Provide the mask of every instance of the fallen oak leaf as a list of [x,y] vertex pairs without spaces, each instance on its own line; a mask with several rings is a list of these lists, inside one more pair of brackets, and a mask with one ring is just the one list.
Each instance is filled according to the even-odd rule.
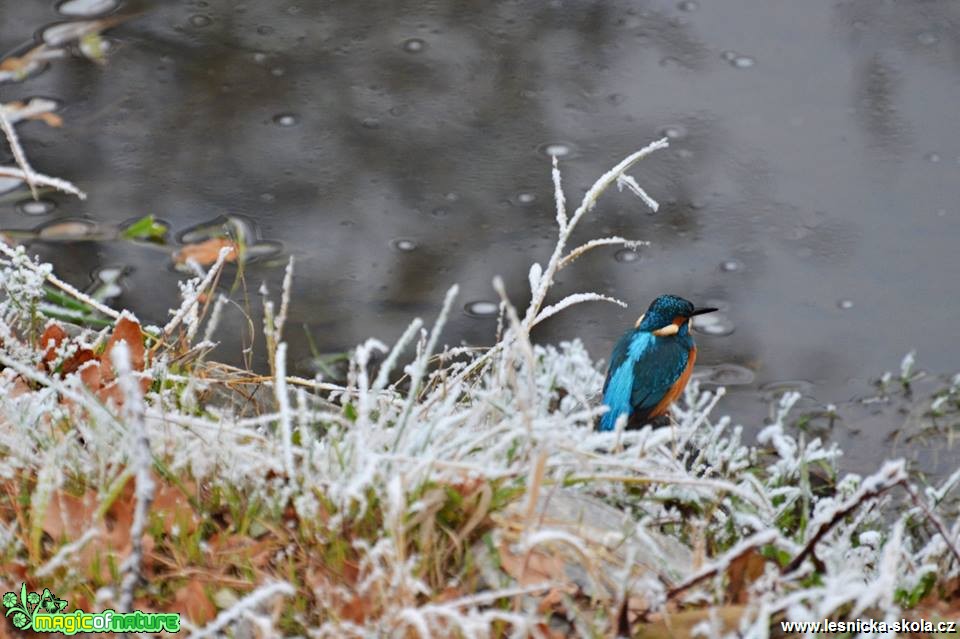
[[81,348],[74,354],[63,362],[60,369],[61,374],[65,376],[78,370],[86,362],[97,359],[95,353],[88,348]]
[[58,357],[58,352],[64,341],[68,339],[68,335],[58,322],[50,322],[39,339],[39,347],[43,349],[42,363],[47,372],[59,371],[62,377],[77,370],[84,362],[97,358],[91,349],[80,347],[74,353],[62,361],[58,367],[53,366]]
[[[139,323],[124,313],[118,320],[111,335],[99,358],[86,360],[79,363],[78,369],[82,383],[104,403],[112,400],[117,407],[122,406],[124,397],[116,380],[116,372],[111,358],[113,350],[120,341],[126,342],[128,348],[131,369],[135,372],[142,373],[146,362],[146,351],[143,333]],[[142,394],[146,392],[152,384],[152,379],[147,376],[137,376]]]
[[144,370],[146,352],[143,333],[139,323],[125,314],[117,320],[113,331],[100,356],[100,363],[107,365],[108,370],[112,371],[112,352],[118,342],[122,340],[126,342],[130,357],[130,365],[132,370],[140,372]]
[[42,361],[48,371],[52,362],[56,359],[58,350],[63,342],[68,336],[65,330],[56,322],[50,322],[41,335],[39,339],[39,347],[43,349]]

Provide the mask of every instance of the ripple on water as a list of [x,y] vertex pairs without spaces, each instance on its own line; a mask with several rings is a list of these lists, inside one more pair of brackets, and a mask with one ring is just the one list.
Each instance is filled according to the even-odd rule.
[[737,53],[737,52],[728,50],[722,53],[721,57],[733,67],[743,69],[753,67],[757,61],[753,57]]
[[414,240],[405,238],[397,238],[391,241],[391,246],[396,250],[403,252],[410,252],[415,251],[418,245]]
[[532,193],[526,192],[521,192],[516,197],[517,202],[524,205],[533,203],[536,199],[536,195]]
[[617,251],[614,255],[615,260],[622,263],[632,263],[639,262],[642,256],[638,251],[628,248],[624,248]]
[[537,147],[537,151],[542,155],[547,157],[568,158],[576,156],[576,147],[570,143],[557,141],[544,143]]
[[695,0],[684,0],[677,5],[681,11],[692,12],[697,11],[700,7],[699,3]]
[[470,302],[464,306],[464,311],[468,316],[476,318],[488,318],[497,317],[499,313],[499,306],[496,302],[481,300]]
[[743,264],[737,260],[733,259],[723,261],[720,266],[721,271],[726,272],[737,272],[743,270]]
[[245,248],[245,258],[250,261],[257,260],[262,260],[279,255],[283,250],[283,246],[280,242],[269,240],[258,240]]
[[48,199],[42,198],[38,200],[29,199],[23,200],[16,205],[19,211],[27,215],[36,216],[50,214],[56,207],[56,203]]
[[212,23],[212,19],[208,16],[203,14],[194,14],[189,19],[190,24],[195,27],[202,28],[208,26]]
[[693,376],[703,384],[712,384],[726,386],[748,385],[754,382],[755,376],[753,371],[745,367],[736,364],[726,363],[723,363],[712,366],[706,366],[697,368]]
[[282,127],[291,127],[296,125],[299,123],[299,119],[297,115],[293,113],[282,113],[275,115],[272,119],[273,123]]
[[848,310],[854,308],[854,302],[849,299],[842,299],[837,302],[837,307],[843,310]]
[[418,53],[422,51],[426,48],[426,43],[423,39],[417,38],[411,38],[403,42],[402,46],[403,50],[409,53]]
[[735,329],[735,325],[727,316],[720,312],[715,312],[696,317],[692,321],[692,326],[694,331],[701,334],[711,336],[727,336],[732,334]]
[[665,126],[658,130],[658,137],[666,137],[672,140],[679,140],[685,138],[687,135],[687,130],[684,126],[677,124]]
[[814,386],[812,382],[797,379],[799,380],[783,380],[771,382],[761,386],[760,390],[772,399],[781,396],[787,392],[798,392],[802,395],[808,395],[812,393]]
[[91,17],[111,11],[117,7],[119,3],[115,0],[64,0],[57,5],[57,10],[60,14],[73,17]]

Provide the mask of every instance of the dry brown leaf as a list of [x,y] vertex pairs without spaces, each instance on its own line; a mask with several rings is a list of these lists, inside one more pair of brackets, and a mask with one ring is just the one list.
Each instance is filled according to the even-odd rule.
[[522,554],[516,554],[511,551],[508,544],[501,542],[499,548],[501,567],[522,586],[538,584],[548,581],[566,581],[565,569],[563,560],[556,556],[550,556],[536,550]]
[[216,614],[216,608],[205,592],[202,583],[195,579],[188,582],[176,591],[171,609],[185,614],[194,625],[202,626],[214,618]]
[[82,365],[88,361],[96,359],[95,353],[91,350],[86,348],[82,348],[73,355],[63,362],[60,368],[62,375],[67,375],[74,372],[79,369]]
[[19,57],[15,56],[11,56],[0,61],[0,71],[19,72],[25,70],[32,61],[33,57],[33,53],[40,47],[38,47]]
[[[57,358],[56,352],[65,340],[70,338],[59,323],[51,323],[39,338],[39,347],[43,349],[43,356],[42,360],[44,367],[48,372],[52,372],[52,364]],[[62,362],[59,368],[61,375],[66,375],[75,371],[85,362],[96,358],[95,354],[88,348],[79,348],[75,353]]]
[[105,347],[100,357],[100,361],[112,369],[111,358],[112,350],[120,340],[125,341],[130,353],[130,361],[132,370],[142,372],[145,364],[145,350],[142,330],[139,323],[124,315],[115,324],[112,334]]
[[745,604],[749,599],[749,587],[764,574],[766,560],[762,554],[755,549],[750,549],[749,551],[735,558],[730,564],[727,570],[729,580],[727,590],[727,598],[730,603]]
[[54,128],[59,128],[63,126],[63,120],[61,116],[51,112],[44,112],[29,117],[28,119],[37,120],[44,122],[47,125]]
[[48,365],[56,358],[56,351],[62,343],[68,337],[66,332],[59,324],[54,322],[47,326],[39,339],[39,347],[43,349],[43,354],[42,361]]
[[90,360],[79,368],[80,377],[82,382],[87,388],[93,392],[99,391],[103,384],[103,374],[99,360]]
[[549,639],[565,639],[569,636],[567,634],[558,629],[550,628],[546,623],[540,622],[537,626],[538,633],[535,636],[547,637]]
[[[111,579],[110,562],[106,561],[107,556],[114,555],[118,565],[132,548],[130,533],[136,501],[135,490],[136,478],[131,478],[105,514],[102,523],[95,520],[100,503],[97,495],[92,490],[79,497],[59,490],[53,494],[44,515],[42,530],[57,542],[69,543],[79,538],[90,528],[96,526],[100,527],[100,534],[90,540],[74,554],[72,561],[80,570],[90,570],[98,563],[100,567],[98,578],[106,580]],[[151,536],[144,537],[144,550],[148,557],[154,546]]]
[[634,639],[673,639],[693,636],[693,628],[702,622],[717,619],[726,632],[734,631],[739,627],[741,619],[745,612],[745,607],[732,605],[709,609],[697,609],[687,610],[667,615],[653,615],[653,619],[649,622],[635,625],[632,629]]
[[154,499],[151,506],[152,512],[160,515],[164,521],[163,529],[168,534],[172,534],[174,526],[178,528],[181,535],[193,533],[198,525],[198,519],[187,497],[182,490],[157,478]]
[[208,541],[212,556],[217,557],[217,563],[221,565],[234,565],[240,562],[245,563],[248,559],[253,568],[262,569],[267,567],[273,557],[283,546],[283,542],[278,538],[270,536],[260,540],[253,540],[248,537],[237,535],[224,536],[218,533],[211,537]]
[[[27,120],[37,120],[42,121],[49,126],[56,128],[62,127],[63,123],[62,117],[50,111],[38,113],[27,116]],[[19,110],[28,107],[27,103],[18,100],[10,102],[5,105],[8,109]],[[12,69],[2,69],[3,63],[0,63],[0,70],[14,70]]]
[[78,531],[85,531],[95,515],[98,505],[97,496],[92,490],[81,496],[77,496],[59,491],[52,495],[44,516],[42,530],[56,542],[69,542],[75,540],[78,536]]
[[186,245],[173,254],[175,264],[184,264],[191,260],[202,266],[212,265],[218,259],[221,248],[228,247],[232,249],[226,258],[226,262],[236,262],[238,254],[238,247],[233,240],[221,237],[215,237],[196,243]]
[[8,392],[8,398],[14,399],[32,391],[29,385],[21,376],[17,375],[13,380],[13,385]]
[[[140,324],[123,315],[117,322],[111,335],[103,351],[95,363],[89,364],[93,355],[82,352],[78,353],[76,366],[80,372],[81,382],[104,403],[112,400],[117,407],[122,406],[124,398],[117,381],[111,358],[113,350],[121,340],[126,343],[130,354],[131,369],[139,373],[144,370],[146,359],[146,351]],[[142,392],[146,392],[152,384],[150,377],[140,377],[138,381]],[[74,366],[72,359],[69,365]]]

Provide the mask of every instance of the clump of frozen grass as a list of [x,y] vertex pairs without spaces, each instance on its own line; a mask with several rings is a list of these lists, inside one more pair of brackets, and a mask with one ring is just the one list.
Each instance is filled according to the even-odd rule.
[[[77,587],[120,593],[121,604],[147,597],[157,609],[172,609],[187,569],[206,575],[203,583],[248,593],[221,598],[220,614],[194,625],[202,637],[228,631],[327,637],[404,636],[546,636],[548,632],[608,635],[691,611],[702,611],[701,626],[717,633],[766,636],[776,621],[869,616],[893,619],[960,571],[955,549],[960,523],[946,521],[936,509],[956,479],[923,494],[911,487],[901,464],[891,462],[870,477],[836,477],[837,447],[796,437],[786,423],[796,397],[787,393],[755,446],[743,441],[742,428],[712,414],[722,391],[704,392],[692,384],[671,428],[598,433],[593,428],[602,376],[580,342],[534,345],[529,332],[543,319],[584,301],[617,301],[588,291],[547,303],[555,275],[585,252],[629,240],[606,237],[566,250],[573,231],[609,185],[626,186],[652,207],[655,203],[626,172],[640,158],[668,144],[664,139],[628,157],[596,182],[572,215],[568,214],[558,166],[553,162],[558,242],[546,265],[530,267],[531,301],[519,311],[502,292],[502,334],[492,349],[438,349],[443,325],[457,292],[450,289],[430,330],[415,319],[394,348],[370,339],[355,350],[345,386],[287,377],[282,327],[290,303],[290,266],[276,315],[265,291],[272,375],[255,376],[190,357],[225,257],[182,287],[183,302],[167,325],[149,336],[152,349],[141,377],[153,381],[143,395],[123,347],[113,351],[123,402],[104,404],[84,387],[81,370],[64,376],[37,371],[38,347],[24,331],[36,321],[36,303],[51,272],[16,250],[0,261],[0,362],[6,367],[0,406],[0,479],[10,495],[29,495],[29,503],[1,496],[0,561],[20,563],[62,596]],[[130,529],[114,549],[118,575],[99,572],[84,551],[98,544],[106,512]],[[270,386],[260,412],[242,414],[215,396],[244,395],[251,382]],[[268,550],[232,556],[234,574],[205,559],[211,548],[260,547]],[[93,503],[65,528],[50,519],[81,494]],[[77,339],[101,344],[104,336],[85,331]],[[371,366],[374,353],[389,353],[378,371]],[[414,360],[401,367],[406,346],[414,347]],[[734,578],[750,564],[752,579]],[[200,344],[215,338],[207,329]]]

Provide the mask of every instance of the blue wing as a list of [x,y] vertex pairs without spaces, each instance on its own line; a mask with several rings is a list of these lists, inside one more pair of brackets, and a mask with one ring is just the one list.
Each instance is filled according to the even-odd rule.
[[602,416],[599,427],[601,431],[613,430],[618,416],[625,414],[633,420],[645,420],[651,411],[667,393],[682,374],[687,364],[689,356],[688,348],[678,340],[662,340],[645,331],[630,331],[619,340],[614,348],[604,387],[604,404],[611,408]]
[[675,339],[668,342],[659,341],[646,356],[639,359],[634,366],[634,382],[631,396],[632,418],[639,420],[646,420],[650,413],[671,389],[684,372],[689,359],[689,350]]

